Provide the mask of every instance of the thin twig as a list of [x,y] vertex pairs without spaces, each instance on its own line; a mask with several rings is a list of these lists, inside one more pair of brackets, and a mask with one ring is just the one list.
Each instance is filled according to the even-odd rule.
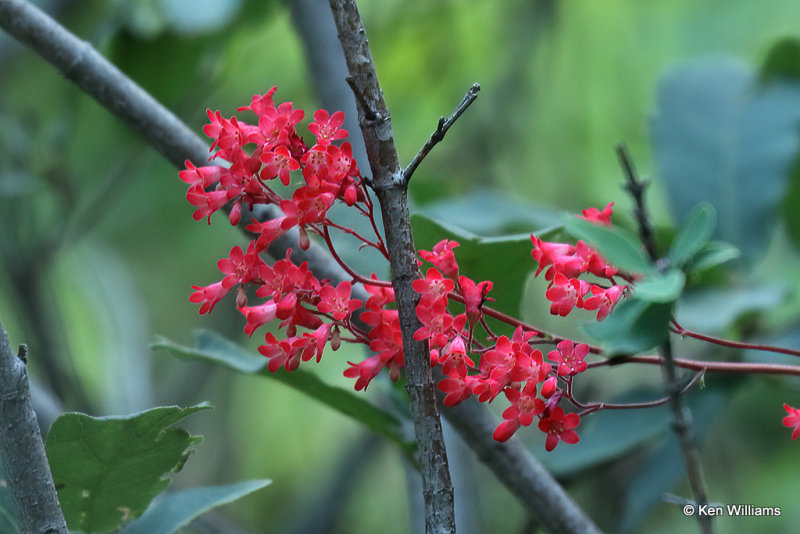
[[[703,361],[677,358],[673,358],[673,362],[677,367],[710,373],[745,374],[762,374],[792,376],[800,376],[800,366],[773,364]],[[658,365],[662,365],[663,361],[659,356],[620,356],[600,361],[589,363],[587,368],[618,365],[628,363],[634,363]]]
[[654,235],[652,226],[644,198],[644,194],[649,182],[640,179],[636,171],[636,169],[627,147],[623,142],[615,146],[615,149],[618,159],[626,177],[626,182],[624,187],[634,199],[634,215],[637,221],[639,232],[641,242],[645,247],[650,257],[655,262],[658,257]]
[[683,337],[689,337],[722,346],[732,348],[747,349],[768,352],[780,353],[795,356],[800,356],[800,350],[793,349],[763,344],[735,341],[705,334],[684,328],[673,319],[673,327],[670,328],[672,332]]
[[[678,438],[684,458],[691,491],[696,502],[701,505],[708,504],[704,472],[699,450],[693,433],[691,414],[688,408],[683,404],[681,387],[677,376],[675,362],[673,356],[671,340],[667,336],[660,348],[665,387],[670,399],[670,406],[673,428]],[[657,249],[652,227],[644,198],[644,194],[648,184],[639,179],[627,148],[623,143],[615,147],[627,180],[625,188],[633,197],[635,206],[634,211],[638,225],[640,238],[654,264],[658,264]],[[697,519],[702,532],[708,534],[713,533],[713,524],[710,516],[698,514]]]
[[408,183],[412,175],[423,160],[437,144],[443,140],[447,132],[456,121],[477,98],[480,87],[479,83],[474,83],[467,92],[453,113],[446,120],[444,116],[440,118],[436,129],[433,133],[403,172],[403,179],[405,183]]
[[64,534],[68,531],[55,488],[36,416],[32,406],[25,362],[26,350],[16,355],[12,350],[6,333],[0,323],[0,429],[0,457],[4,464],[9,485],[17,507],[22,532]]

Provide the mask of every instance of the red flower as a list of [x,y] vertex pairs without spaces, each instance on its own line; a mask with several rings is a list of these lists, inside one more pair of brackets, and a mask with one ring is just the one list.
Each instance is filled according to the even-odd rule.
[[573,444],[579,442],[579,437],[574,430],[578,425],[580,421],[579,415],[572,413],[565,415],[561,407],[556,407],[550,411],[549,416],[541,419],[538,425],[540,430],[547,434],[546,443],[546,451],[551,451],[555,448],[560,440],[566,443]]
[[464,298],[465,302],[465,312],[470,324],[473,325],[480,319],[481,313],[480,308],[487,299],[487,295],[494,285],[491,281],[483,281],[477,284],[471,279],[465,276],[460,276],[459,281],[459,287]]
[[348,136],[348,131],[340,128],[344,121],[345,116],[343,112],[338,111],[331,115],[325,110],[319,110],[314,113],[315,122],[310,123],[308,128],[317,138],[318,145],[327,145],[335,140],[344,138]]
[[344,376],[350,378],[357,378],[355,386],[355,391],[365,390],[373,378],[379,374],[381,370],[385,367],[385,363],[377,356],[372,356],[358,364],[347,362],[351,367],[342,372]]
[[299,366],[300,362],[301,351],[307,343],[306,339],[294,337],[278,341],[272,333],[266,333],[265,338],[266,344],[258,347],[259,352],[269,359],[268,368],[269,372],[276,372],[279,368],[283,367],[288,371],[293,371]]
[[238,284],[246,284],[251,281],[256,282],[260,282],[259,273],[259,269],[263,262],[256,251],[254,242],[251,242],[245,254],[238,245],[232,249],[228,258],[223,258],[218,261],[218,267],[222,273],[226,274],[222,281],[222,285],[228,289]]
[[467,399],[472,393],[473,384],[475,383],[476,377],[465,375],[454,374],[440,381],[438,387],[442,392],[447,393],[443,401],[444,405],[450,407],[454,406]]
[[593,310],[597,309],[597,320],[602,321],[609,315],[621,297],[625,288],[624,286],[614,285],[607,289],[602,288],[593,284],[590,288],[592,296],[583,300],[583,307],[587,310]]
[[522,390],[512,387],[506,388],[505,394],[512,405],[502,413],[504,419],[518,419],[522,426],[529,426],[533,421],[534,417],[542,412],[545,407],[544,401],[536,397],[537,389],[537,384],[528,381]]
[[205,287],[197,286],[191,286],[196,290],[189,298],[190,302],[197,303],[203,303],[199,311],[200,314],[204,314],[210,312],[218,301],[219,302],[228,292],[230,289],[223,286],[222,282],[218,282]]
[[440,301],[443,301],[445,306],[447,305],[447,295],[454,289],[455,285],[453,281],[443,277],[441,273],[435,268],[431,267],[426,274],[426,278],[414,280],[412,286],[416,292],[421,294],[420,305],[429,306],[438,305]]
[[268,180],[279,177],[284,186],[288,186],[290,181],[290,172],[299,169],[301,163],[293,159],[288,149],[284,146],[280,146],[271,151],[265,151],[260,154],[260,161],[265,164],[260,173],[260,177],[264,180]]
[[584,219],[595,224],[605,226],[611,226],[610,218],[613,212],[613,208],[614,202],[609,202],[601,212],[597,208],[591,207],[582,211]]
[[185,162],[186,170],[180,171],[179,174],[180,179],[191,185],[200,184],[201,188],[206,188],[218,182],[225,169],[217,165],[212,166],[196,167],[188,158]]
[[438,361],[443,365],[443,373],[451,376],[454,374],[462,376],[467,376],[467,367],[474,367],[474,363],[467,354],[466,346],[464,340],[460,335],[456,335],[453,340],[443,349]]
[[447,277],[455,280],[458,276],[458,266],[456,262],[454,254],[452,250],[460,245],[456,241],[442,240],[433,247],[432,252],[422,250],[418,251],[421,258],[432,263]]
[[562,376],[572,375],[583,372],[587,369],[588,365],[584,360],[589,351],[589,346],[585,344],[581,344],[575,345],[571,340],[564,340],[557,344],[557,350],[551,351],[548,355],[548,359],[559,364],[558,369],[558,374]]
[[502,413],[505,421],[496,428],[493,437],[496,441],[503,442],[509,439],[520,426],[529,426],[533,421],[535,416],[539,414],[544,410],[545,406],[544,402],[540,399],[536,397],[536,384],[532,382],[528,382],[522,390],[511,387],[505,389],[506,398],[513,404]]
[[550,309],[550,313],[554,315],[567,316],[574,306],[582,307],[581,298],[585,295],[589,288],[589,284],[585,281],[573,278],[571,280],[558,271],[550,287],[546,292],[545,297],[552,302]]
[[784,403],[784,407],[788,414],[788,415],[783,418],[783,423],[786,427],[793,428],[792,439],[795,440],[800,436],[800,409],[794,408],[789,406],[788,404]]
[[237,309],[245,315],[247,323],[244,330],[247,335],[251,337],[255,330],[261,326],[275,319],[277,306],[273,300],[270,300],[263,305],[249,307],[244,306]]
[[229,191],[223,189],[206,192],[201,184],[197,183],[189,188],[187,192],[186,197],[190,204],[197,207],[193,215],[194,220],[200,220],[206,217],[210,226],[210,218],[212,214],[222,208],[229,201]]
[[335,321],[342,321],[349,317],[351,313],[359,308],[362,302],[357,299],[350,299],[352,286],[350,281],[342,281],[336,288],[327,284],[322,287],[319,293],[321,299],[318,305],[319,312],[327,313],[331,313]]

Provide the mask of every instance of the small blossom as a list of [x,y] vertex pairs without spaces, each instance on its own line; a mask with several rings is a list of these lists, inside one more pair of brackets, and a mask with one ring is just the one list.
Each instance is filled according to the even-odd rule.
[[455,280],[458,276],[458,266],[454,256],[453,249],[460,245],[455,241],[449,240],[442,240],[434,246],[431,252],[422,250],[418,251],[421,258],[434,264],[441,272],[445,276]]
[[210,312],[216,304],[218,302],[228,293],[229,288],[224,287],[223,282],[218,282],[205,287],[197,286],[191,286],[196,290],[189,298],[190,302],[197,303],[202,303],[199,313],[204,314]]
[[559,440],[571,444],[579,442],[579,437],[574,430],[578,425],[580,421],[579,415],[572,413],[564,415],[563,409],[559,407],[555,407],[550,411],[549,416],[542,418],[538,425],[540,430],[547,434],[545,447],[548,452],[553,450],[557,445]]
[[610,218],[613,212],[613,208],[614,202],[609,202],[602,211],[598,210],[597,208],[591,207],[582,211],[584,219],[595,224],[603,226],[611,226]]
[[447,304],[447,295],[454,289],[455,285],[451,279],[444,278],[440,272],[435,268],[431,267],[426,274],[426,278],[414,280],[412,286],[416,292],[421,294],[420,305],[427,306],[437,305],[443,299],[445,307]]
[[785,403],[784,402],[784,407],[788,414],[788,415],[783,418],[783,425],[793,429],[792,435],[792,439],[795,440],[800,436],[800,409],[794,408]]
[[350,367],[343,372],[343,376],[350,378],[357,378],[355,386],[355,391],[365,390],[373,378],[379,374],[386,364],[377,356],[372,356],[357,364],[348,361]]
[[443,367],[442,371],[446,375],[450,375],[454,374],[464,376],[467,374],[467,367],[474,367],[474,363],[467,354],[466,346],[464,340],[460,335],[456,335],[453,339],[441,352],[439,360]]
[[548,355],[548,359],[558,364],[558,373],[561,377],[580,373],[586,370],[589,365],[584,360],[589,351],[589,346],[585,344],[575,344],[569,340],[563,340],[557,344],[557,350],[551,351]]
[[244,331],[250,338],[257,328],[275,319],[277,306],[273,299],[264,304],[250,307],[246,306],[238,307],[239,311],[245,315],[247,323]]
[[288,149],[284,146],[277,146],[274,150],[261,152],[260,161],[265,164],[260,173],[262,180],[268,180],[279,177],[284,186],[288,186],[290,181],[290,172],[299,169],[301,163],[293,159]]
[[317,138],[318,145],[327,145],[335,140],[345,138],[348,134],[347,130],[341,129],[345,116],[343,112],[337,111],[331,115],[325,110],[319,110],[314,113],[315,121],[309,124],[308,128]]
[[590,290],[592,296],[583,300],[583,307],[587,310],[597,310],[597,320],[602,321],[611,313],[624,292],[625,286],[614,285],[606,289],[600,287],[592,284]]
[[477,284],[472,280],[465,276],[459,276],[459,287],[464,298],[465,302],[465,312],[471,326],[478,322],[481,316],[480,308],[487,298],[488,293],[492,288],[494,284],[490,281],[483,281]]
[[452,407],[467,399],[472,393],[473,385],[476,379],[474,376],[454,374],[447,377],[439,382],[438,387],[442,392],[447,393],[442,403],[446,406]]
[[568,278],[560,272],[556,274],[552,284],[545,294],[546,298],[552,302],[550,309],[550,314],[566,317],[575,306],[582,307],[581,297],[585,295],[589,288],[589,284],[582,280],[572,278]]
[[339,283],[336,288],[330,285],[324,285],[321,289],[319,294],[321,299],[318,305],[319,311],[332,314],[335,321],[342,321],[350,317],[350,314],[361,306],[361,301],[357,299],[350,299],[352,287],[350,281],[344,281]]

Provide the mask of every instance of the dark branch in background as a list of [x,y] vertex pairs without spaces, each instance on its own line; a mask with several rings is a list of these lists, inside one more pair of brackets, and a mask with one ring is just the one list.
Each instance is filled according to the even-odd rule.
[[351,90],[345,80],[348,74],[346,62],[339,46],[335,26],[327,0],[289,0],[292,22],[301,39],[305,52],[306,61],[313,84],[325,109],[343,111],[345,115],[344,127],[349,133],[348,140],[353,148],[353,154],[360,169],[368,169],[368,159],[358,123],[357,109],[353,100]]
[[455,532],[454,495],[430,362],[428,343],[415,340],[412,334],[421,327],[415,311],[420,296],[413,290],[412,282],[420,277],[412,235],[407,199],[407,188],[399,162],[393,137],[389,111],[383,98],[363,25],[355,3],[351,0],[331,0],[330,5],[350,75],[350,84],[359,100],[359,121],[366,146],[372,175],[371,184],[380,202],[391,271],[392,284],[395,292],[404,350],[406,388],[418,446],[418,456],[424,496],[426,533],[443,533]]
[[658,254],[651,222],[644,199],[644,194],[649,182],[642,180],[639,178],[626,144],[619,143],[615,148],[617,156],[626,178],[625,189],[632,197],[634,201],[634,215],[636,219],[639,232],[640,240],[645,247],[650,257],[656,262],[658,258]]
[[421,162],[436,145],[443,140],[448,130],[476,99],[480,88],[479,84],[475,83],[469,89],[451,116],[446,119],[443,117],[440,118],[436,129],[429,139],[423,146],[403,172],[403,180],[407,183]]
[[[513,439],[505,444],[500,444],[491,439],[496,420],[486,408],[474,402],[465,402],[455,408],[443,411],[449,421],[463,437],[465,442],[529,511],[540,516],[544,525],[545,518],[553,525],[591,525],[590,521],[529,452]],[[184,159],[189,159],[199,165],[203,165],[208,156],[208,144],[197,136],[168,110],[149,97],[140,99],[143,90],[127,79],[126,83],[114,85],[109,82],[84,89],[87,94],[99,101],[100,97],[94,89],[105,88],[110,92],[103,97],[118,101],[120,105],[108,109],[124,123],[141,121],[141,131],[145,140],[179,169],[184,169]],[[38,34],[36,51],[62,71],[71,67],[63,61],[75,54],[59,53],[50,50],[72,45],[81,47],[88,46],[33,6],[18,0],[0,0],[0,26],[15,35],[23,35],[27,30]],[[272,256],[282,257],[291,246],[294,261],[309,261],[309,266],[318,278],[330,278],[334,284],[350,278],[322,249],[313,243],[309,251],[299,251],[296,234],[292,243],[290,236],[273,244]],[[75,69],[91,71],[96,76],[124,76],[93,50]],[[547,527],[549,531],[566,533],[599,532],[595,527],[578,528],[574,530]],[[360,286],[354,286],[354,298],[366,300],[366,292]],[[262,221],[273,215],[269,210],[261,210],[253,216]],[[149,135],[159,129],[163,129],[162,136]],[[572,517],[585,517],[580,521],[572,521]],[[541,505],[549,501],[549,510]],[[131,85],[136,89],[129,92]]]
[[[208,146],[200,140],[176,117],[140,87],[99,54],[90,44],[75,37],[47,15],[25,0],[0,0],[0,24],[7,32],[39,54],[56,67],[62,74],[95,99],[129,127],[151,143],[171,164],[182,167],[187,157],[199,166],[207,162]],[[123,93],[126,98],[118,98]]]
[[22,532],[33,533],[67,534],[68,530],[59,503],[36,416],[32,406],[26,368],[26,348],[21,347],[17,355],[12,350],[6,333],[0,323],[0,456],[4,464],[8,482],[17,508]]
[[[665,387],[670,399],[669,405],[672,416],[672,427],[678,437],[684,458],[691,491],[698,506],[708,504],[703,467],[698,446],[693,431],[691,413],[682,401],[681,385],[676,372],[676,366],[673,356],[671,340],[667,337],[660,348]],[[654,264],[658,264],[657,249],[651,224],[644,199],[644,194],[648,184],[639,179],[626,145],[620,144],[615,148],[625,173],[627,182],[625,187],[634,199],[635,206],[634,211],[638,224],[640,238]],[[702,532],[709,534],[714,531],[711,516],[697,513],[697,519]]]

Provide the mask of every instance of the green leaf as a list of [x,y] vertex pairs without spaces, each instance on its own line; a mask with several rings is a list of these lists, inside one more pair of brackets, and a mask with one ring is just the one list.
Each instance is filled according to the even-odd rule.
[[588,323],[583,327],[589,335],[601,342],[605,351],[612,355],[623,354],[632,354],[642,352],[661,344],[667,338],[672,309],[672,303],[652,303],[634,298],[630,298],[617,306],[613,313],[605,321]]
[[653,271],[651,264],[645,257],[639,242],[632,234],[618,227],[609,227],[597,225],[570,214],[563,218],[565,230],[576,238],[586,242],[598,250],[603,257],[612,265],[628,272],[645,274]]
[[53,423],[47,439],[46,450],[64,514],[70,529],[88,532],[104,532],[115,529],[125,522],[142,514],[152,499],[167,487],[170,481],[163,474],[180,470],[191,452],[190,447],[203,438],[190,435],[184,430],[170,426],[194,412],[211,408],[207,405],[201,404],[189,408],[161,407],[130,416],[96,418],[80,413],[65,413]]
[[142,516],[126,525],[119,534],[171,534],[186,526],[193,520],[204,513],[219,506],[233,502],[271,484],[271,480],[253,480],[226,485],[191,489],[178,492],[168,495],[147,509]]
[[762,83],[768,83],[775,80],[783,80],[800,81],[800,39],[790,37],[779,40],[771,47],[761,68],[760,74]]
[[525,230],[532,228],[540,228],[556,226],[560,223],[559,214],[556,210],[526,202],[520,201],[518,197],[487,188],[479,188],[464,196],[451,197],[420,207],[422,214],[430,219],[455,226],[460,229],[486,236]]
[[700,272],[717,266],[732,260],[740,256],[739,250],[734,246],[728,243],[719,241],[711,241],[702,247],[700,251],[694,256],[690,270],[693,272]]
[[282,368],[273,374],[266,368],[267,359],[249,352],[236,343],[214,332],[206,330],[199,330],[194,333],[196,347],[187,347],[162,338],[151,346],[155,349],[160,348],[165,349],[178,358],[200,360],[223,366],[244,374],[256,374],[283,383],[340,412],[363,424],[373,431],[391,440],[410,456],[416,451],[416,444],[405,440],[401,427],[401,422],[391,414],[375,406],[354,392],[328,385],[315,374],[299,369],[289,372]]
[[0,457],[0,532],[6,534],[19,534],[18,519],[15,504],[11,490],[7,481],[4,464]]
[[679,297],[685,284],[685,276],[683,272],[677,269],[671,269],[664,274],[655,272],[649,275],[643,280],[634,285],[633,290],[636,297],[641,300],[649,302],[660,303],[673,302]]
[[685,221],[692,206],[707,200],[715,207],[718,217],[715,238],[730,242],[741,250],[744,260],[753,260],[759,257],[768,243],[800,144],[800,84],[776,81],[760,87],[752,69],[734,60],[715,59],[690,62],[671,72],[660,84],[657,100],[657,112],[652,124],[655,159],[667,193],[671,210],[678,221]]
[[460,245],[454,251],[461,273],[476,281],[491,280],[494,288],[488,295],[496,300],[490,306],[505,313],[515,316],[519,314],[522,295],[521,289],[528,274],[535,269],[536,263],[531,257],[532,245],[529,234],[490,238],[483,238],[458,228],[434,220],[419,214],[412,214],[411,219],[415,245],[418,250],[430,250],[435,244],[444,239],[456,240]]
[[782,204],[781,209],[786,226],[787,232],[791,242],[796,249],[800,249],[800,209],[797,208],[800,206],[800,162],[797,162],[792,171],[789,185]]
[[704,202],[697,205],[687,216],[672,244],[670,252],[670,257],[676,266],[681,267],[687,263],[706,244],[713,234],[716,223],[716,212],[711,204]]

